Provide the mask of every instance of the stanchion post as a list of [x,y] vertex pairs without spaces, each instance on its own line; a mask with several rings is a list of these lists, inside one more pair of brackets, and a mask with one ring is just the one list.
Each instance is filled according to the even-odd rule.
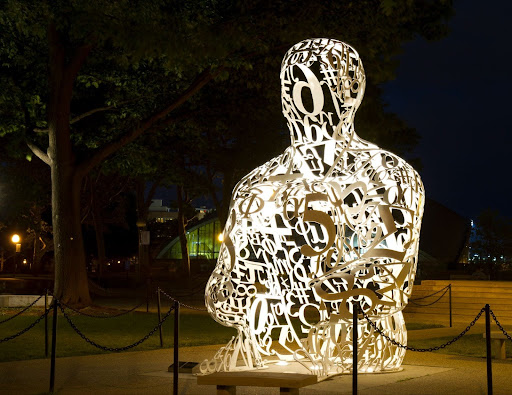
[[[44,318],[45,341],[45,356],[47,359],[48,355],[48,314],[46,314]],[[46,289],[45,292],[45,299],[44,297],[45,302],[44,306],[45,310],[45,313],[48,309],[48,289]]]
[[158,315],[159,329],[160,343],[160,347],[163,348],[163,340],[162,325],[160,324],[161,320],[161,296],[160,289],[158,286],[157,291],[157,303]]
[[449,299],[449,321],[450,329],[452,326],[452,287],[450,283],[448,287]]
[[354,302],[353,307],[353,355],[352,378],[353,378],[352,382],[353,386],[352,393],[353,395],[357,395],[357,390],[358,382],[357,384],[358,358],[358,322],[359,304]]
[[57,321],[57,309],[58,301],[54,295],[53,300],[53,313],[52,336],[51,359],[50,385],[49,388],[49,392],[52,393],[54,392],[55,376],[55,369],[56,347],[56,343]]
[[487,368],[487,379],[488,395],[493,395],[492,374],[492,369],[491,356],[492,358],[491,349],[491,342],[490,319],[490,308],[489,304],[485,304],[486,330],[486,346]]
[[150,286],[149,281],[150,281],[148,277],[146,280],[146,312],[149,312],[149,297],[150,299],[149,290]]
[[179,303],[176,299],[174,302],[174,347],[173,349],[174,353],[173,376],[173,395],[178,395],[178,384],[179,362],[179,307],[180,309]]

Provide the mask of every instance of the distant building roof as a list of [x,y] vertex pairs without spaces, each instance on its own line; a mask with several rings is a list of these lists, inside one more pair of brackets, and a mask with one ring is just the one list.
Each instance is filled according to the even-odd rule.
[[149,206],[148,211],[150,212],[154,211],[161,212],[166,212],[170,211],[169,207],[165,206],[163,206],[163,200],[161,199],[152,199],[151,205]]
[[425,207],[420,237],[420,250],[426,253],[429,257],[434,258],[440,263],[451,264],[467,262],[467,248],[471,231],[470,221],[451,210],[440,203],[428,198],[426,198]]

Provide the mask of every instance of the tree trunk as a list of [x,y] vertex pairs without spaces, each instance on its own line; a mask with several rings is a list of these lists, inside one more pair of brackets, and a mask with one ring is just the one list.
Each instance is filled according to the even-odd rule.
[[191,272],[190,263],[190,259],[188,249],[188,244],[186,234],[186,229],[187,221],[184,210],[185,210],[186,193],[183,186],[177,186],[178,215],[178,230],[180,241],[181,250],[182,258],[182,265],[185,269],[188,277],[190,279]]
[[136,181],[136,195],[137,217],[137,224],[139,240],[139,270],[142,270],[148,276],[150,276],[150,265],[149,246],[142,244],[142,232],[147,231],[147,226],[148,210],[157,187],[156,182],[153,186],[150,191],[148,198],[145,197],[145,187],[146,181],[142,178],[138,178]]
[[209,165],[207,165],[206,169],[208,180],[208,185],[207,187],[214,204],[220,224],[222,229],[223,228],[227,219],[226,213],[223,209],[223,201],[220,199],[218,197],[214,180],[214,173],[211,169]]
[[90,186],[90,190],[92,203],[92,214],[97,248],[98,258],[98,278],[102,279],[103,269],[106,262],[106,257],[104,235],[104,229],[103,218],[101,214],[101,210],[100,203],[97,198],[95,190],[95,186],[91,180]]
[[54,295],[65,303],[73,305],[89,305],[91,301],[89,293],[82,233],[80,218],[80,185],[82,178],[74,175],[72,166],[60,165],[59,161],[52,161],[52,213],[54,237],[55,265],[55,274]]
[[52,211],[55,259],[55,272],[54,295],[64,302],[77,305],[86,305],[91,303],[88,286],[80,216],[80,186],[85,175],[106,158],[166,118],[170,124],[169,114],[179,107],[199,91],[222,71],[224,67],[219,67],[214,74],[208,68],[198,75],[192,83],[177,99],[162,110],[152,115],[122,137],[107,144],[80,163],[75,162],[70,136],[70,108],[74,83],[79,71],[93,47],[89,42],[73,49],[64,46],[66,40],[61,38],[54,20],[50,19],[48,25],[49,60],[48,65],[49,74],[48,91],[49,100],[47,105],[49,146],[46,154],[34,144],[27,142],[33,153],[51,167],[52,189]]
[[37,254],[37,244],[39,236],[39,233],[35,231],[34,232],[33,251],[32,259],[31,272],[32,274],[36,273],[37,275],[39,272],[39,266],[40,265],[36,264]]
[[31,272],[36,275],[40,273],[41,271],[41,262],[42,254],[40,253],[40,249],[38,249],[38,246],[40,242],[41,237],[40,232],[34,230],[34,238],[33,242],[32,259]]
[[[45,243],[41,235],[39,235],[35,244],[36,249],[34,253],[33,270],[36,274],[42,273],[42,259],[45,254],[50,251],[53,251],[53,240],[49,240]],[[40,248],[36,248],[41,244],[43,246]]]
[[76,57],[68,63],[66,59],[65,48],[54,25],[50,24],[48,33],[50,47],[49,70],[49,91],[50,97],[48,109],[48,132],[49,142],[48,153],[51,169],[52,199],[52,213],[55,259],[54,296],[64,303],[75,305],[88,305],[92,302],[89,293],[80,216],[80,194],[83,175],[77,174],[70,136],[70,108],[73,85],[76,75],[81,64],[87,55],[87,50],[82,53],[83,59]]
[[218,213],[219,220],[222,227],[224,227],[228,217],[229,213],[229,209],[231,201],[233,188],[236,182],[233,181],[234,173],[233,169],[229,169],[224,171],[222,189],[223,187],[222,196],[222,202],[220,211]]

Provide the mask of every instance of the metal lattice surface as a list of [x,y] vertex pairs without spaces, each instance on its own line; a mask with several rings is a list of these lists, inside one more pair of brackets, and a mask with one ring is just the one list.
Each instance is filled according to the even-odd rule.
[[[424,196],[424,188],[416,171],[402,159],[358,137],[353,124],[355,113],[363,97],[365,86],[365,75],[361,59],[354,49],[341,41],[321,38],[305,40],[293,46],[285,55],[281,69],[282,109],[290,130],[291,146],[278,156],[252,171],[240,181],[234,189],[217,264],[206,286],[206,305],[213,318],[221,324],[236,328],[238,334],[210,360],[202,363],[201,372],[259,368],[272,356],[287,361],[296,360],[320,376],[349,372],[352,368],[352,305],[356,302],[384,334],[401,344],[406,344],[407,338],[402,312],[411,294],[415,274]],[[392,371],[400,367],[406,351],[376,333],[365,319],[360,319],[358,370],[362,372]]]

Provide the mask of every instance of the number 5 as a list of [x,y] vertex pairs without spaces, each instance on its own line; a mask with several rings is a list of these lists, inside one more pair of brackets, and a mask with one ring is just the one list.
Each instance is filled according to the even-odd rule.
[[306,222],[317,222],[325,228],[328,236],[328,241],[325,247],[321,250],[317,251],[307,244],[303,245],[300,250],[303,255],[308,256],[317,256],[327,251],[333,243],[335,238],[335,226],[333,221],[327,213],[316,210],[308,210],[309,202],[316,201],[328,201],[327,195],[322,193],[312,193],[305,196],[305,210],[303,216],[303,220]]

